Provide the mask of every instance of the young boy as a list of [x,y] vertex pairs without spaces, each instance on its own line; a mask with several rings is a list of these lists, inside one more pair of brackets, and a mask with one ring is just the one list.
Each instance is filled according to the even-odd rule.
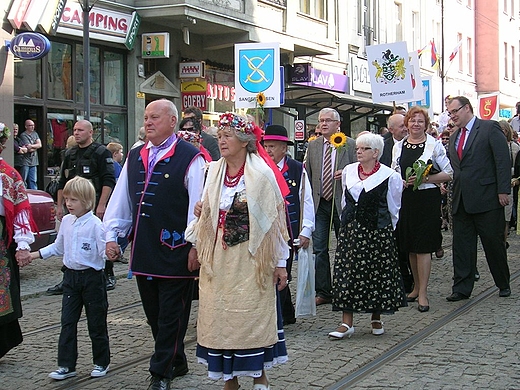
[[116,180],[116,182],[122,170],[122,166],[121,164],[123,157],[123,147],[120,143],[112,142],[107,145],[107,149],[112,153],[112,158],[114,162],[114,172]]
[[76,376],[77,348],[77,325],[84,305],[85,306],[89,335],[91,339],[94,366],[90,377],[102,377],[108,372],[110,360],[109,338],[107,328],[107,314],[108,306],[105,274],[103,270],[105,266],[105,244],[102,221],[93,214],[92,210],[95,206],[96,196],[94,187],[88,179],[77,176],[67,182],[63,190],[65,204],[70,214],[63,217],[56,241],[36,252],[31,252],[31,260],[39,258],[46,259],[52,256],[63,256],[63,262],[66,269],[64,275],[61,326],[58,348],[58,369],[48,375],[51,379],[62,380]]

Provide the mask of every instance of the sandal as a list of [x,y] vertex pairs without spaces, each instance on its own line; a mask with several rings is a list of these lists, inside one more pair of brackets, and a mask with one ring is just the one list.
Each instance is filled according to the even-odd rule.
[[371,324],[377,324],[381,324],[381,328],[374,328],[373,325],[372,326],[372,334],[377,336],[380,335],[384,334],[384,329],[383,327],[384,323],[380,320],[371,320]]

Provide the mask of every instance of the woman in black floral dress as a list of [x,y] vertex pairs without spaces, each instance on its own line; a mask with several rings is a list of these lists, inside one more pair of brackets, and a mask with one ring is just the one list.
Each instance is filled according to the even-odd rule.
[[381,136],[365,132],[356,139],[356,150],[358,162],[345,166],[342,175],[342,182],[344,193],[342,205],[341,225],[334,267],[332,309],[343,312],[342,322],[336,330],[329,333],[329,338],[338,339],[351,336],[354,332],[353,319],[353,312],[371,312],[372,335],[381,335],[385,332],[380,317],[381,313],[390,314],[400,307],[407,306],[398,264],[397,250],[393,234],[398,218],[403,182],[399,174],[378,162],[383,149],[383,140]]

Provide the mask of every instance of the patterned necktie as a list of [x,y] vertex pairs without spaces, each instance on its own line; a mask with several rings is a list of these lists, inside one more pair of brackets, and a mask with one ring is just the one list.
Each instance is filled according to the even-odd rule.
[[322,197],[329,202],[332,198],[333,192],[333,187],[332,182],[333,184],[332,169],[332,148],[329,142],[326,142],[326,146],[327,146],[324,159],[323,170],[323,175],[322,184],[323,190]]
[[461,136],[460,136],[457,148],[457,153],[460,161],[462,158],[462,154],[466,136],[467,129],[465,127],[461,129]]
[[168,148],[172,145],[175,139],[173,135],[169,137],[160,145],[158,146],[151,146],[149,152],[147,176],[148,180],[149,180],[153,171],[157,158],[159,152]]

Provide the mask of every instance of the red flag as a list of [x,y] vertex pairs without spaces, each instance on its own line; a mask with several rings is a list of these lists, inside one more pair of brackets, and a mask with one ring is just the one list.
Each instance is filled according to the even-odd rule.
[[420,59],[423,53],[427,51],[428,44],[426,45],[421,49],[417,50],[418,58]]
[[457,54],[461,46],[462,42],[462,40],[461,39],[453,50],[449,57],[449,60],[450,62],[453,61]]

